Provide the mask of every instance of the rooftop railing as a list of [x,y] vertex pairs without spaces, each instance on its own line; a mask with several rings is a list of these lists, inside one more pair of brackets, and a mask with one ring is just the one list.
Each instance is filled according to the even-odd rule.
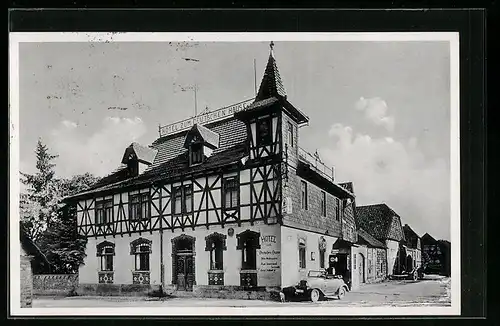
[[305,163],[309,164],[311,168],[324,177],[330,181],[334,182],[335,178],[335,172],[334,167],[330,167],[324,164],[321,160],[318,154],[312,154],[303,149],[299,146],[298,151],[299,159],[303,160]]

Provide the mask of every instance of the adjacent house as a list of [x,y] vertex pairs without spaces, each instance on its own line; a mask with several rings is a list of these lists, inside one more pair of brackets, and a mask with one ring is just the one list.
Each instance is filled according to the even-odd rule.
[[373,205],[359,206],[356,209],[356,220],[358,230],[363,230],[376,239],[384,244],[387,249],[387,275],[400,274],[403,268],[401,257],[407,257],[402,243],[405,239],[400,216],[386,204],[382,203]]
[[384,280],[387,276],[387,246],[382,242],[375,238],[363,229],[357,229],[358,239],[357,243],[358,249],[358,261],[361,262],[360,266],[364,268],[358,268],[358,272],[360,275],[359,279],[360,283],[372,283]]
[[406,223],[403,227],[405,238],[405,246],[407,257],[406,255],[405,268],[407,271],[411,271],[413,268],[417,268],[421,266],[421,259],[422,253],[421,244],[421,240],[417,233]]
[[[357,242],[355,219],[355,196],[348,186],[336,183],[333,169],[326,167],[319,157],[300,148],[300,130],[307,125],[309,118],[291,103],[285,91],[272,48],[256,98],[159,128],[160,136],[149,146],[134,144],[125,149],[120,169],[102,180],[90,189],[65,199],[68,204],[76,206],[77,231],[88,238],[85,260],[79,271],[80,289],[97,289],[105,287],[108,292],[147,291],[158,288],[191,293],[202,296],[230,295],[238,296],[238,291],[262,291],[296,284],[310,270],[328,268],[333,263],[348,281],[356,263],[355,252],[351,249]],[[397,237],[392,231],[383,233],[388,242]]]

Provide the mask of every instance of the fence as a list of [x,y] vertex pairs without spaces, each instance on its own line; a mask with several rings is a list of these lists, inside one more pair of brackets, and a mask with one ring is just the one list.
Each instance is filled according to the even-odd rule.
[[43,274],[41,275],[33,275],[33,295],[71,295],[75,291],[78,286],[78,274]]

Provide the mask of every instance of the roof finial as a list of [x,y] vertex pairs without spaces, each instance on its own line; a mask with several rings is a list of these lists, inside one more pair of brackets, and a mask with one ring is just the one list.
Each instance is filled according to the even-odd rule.
[[274,56],[274,51],[273,53],[274,48],[274,44],[275,45],[273,41],[271,41],[269,47],[270,45],[270,52],[271,56]]

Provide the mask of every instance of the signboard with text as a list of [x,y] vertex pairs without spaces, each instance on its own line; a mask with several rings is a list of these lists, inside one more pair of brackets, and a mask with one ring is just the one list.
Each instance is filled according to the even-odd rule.
[[237,112],[241,111],[245,109],[252,103],[254,99],[249,99],[220,109],[203,113],[195,117],[190,118],[167,125],[163,126],[159,128],[160,137],[162,137],[182,131],[190,128],[196,124],[202,125],[210,122],[214,122],[220,120],[233,116]]
[[260,242],[261,247],[258,251],[258,255],[260,263],[258,273],[258,284],[262,286],[275,286],[280,284],[281,278],[281,265],[280,236],[279,229],[275,230],[270,230],[269,232],[261,233]]

